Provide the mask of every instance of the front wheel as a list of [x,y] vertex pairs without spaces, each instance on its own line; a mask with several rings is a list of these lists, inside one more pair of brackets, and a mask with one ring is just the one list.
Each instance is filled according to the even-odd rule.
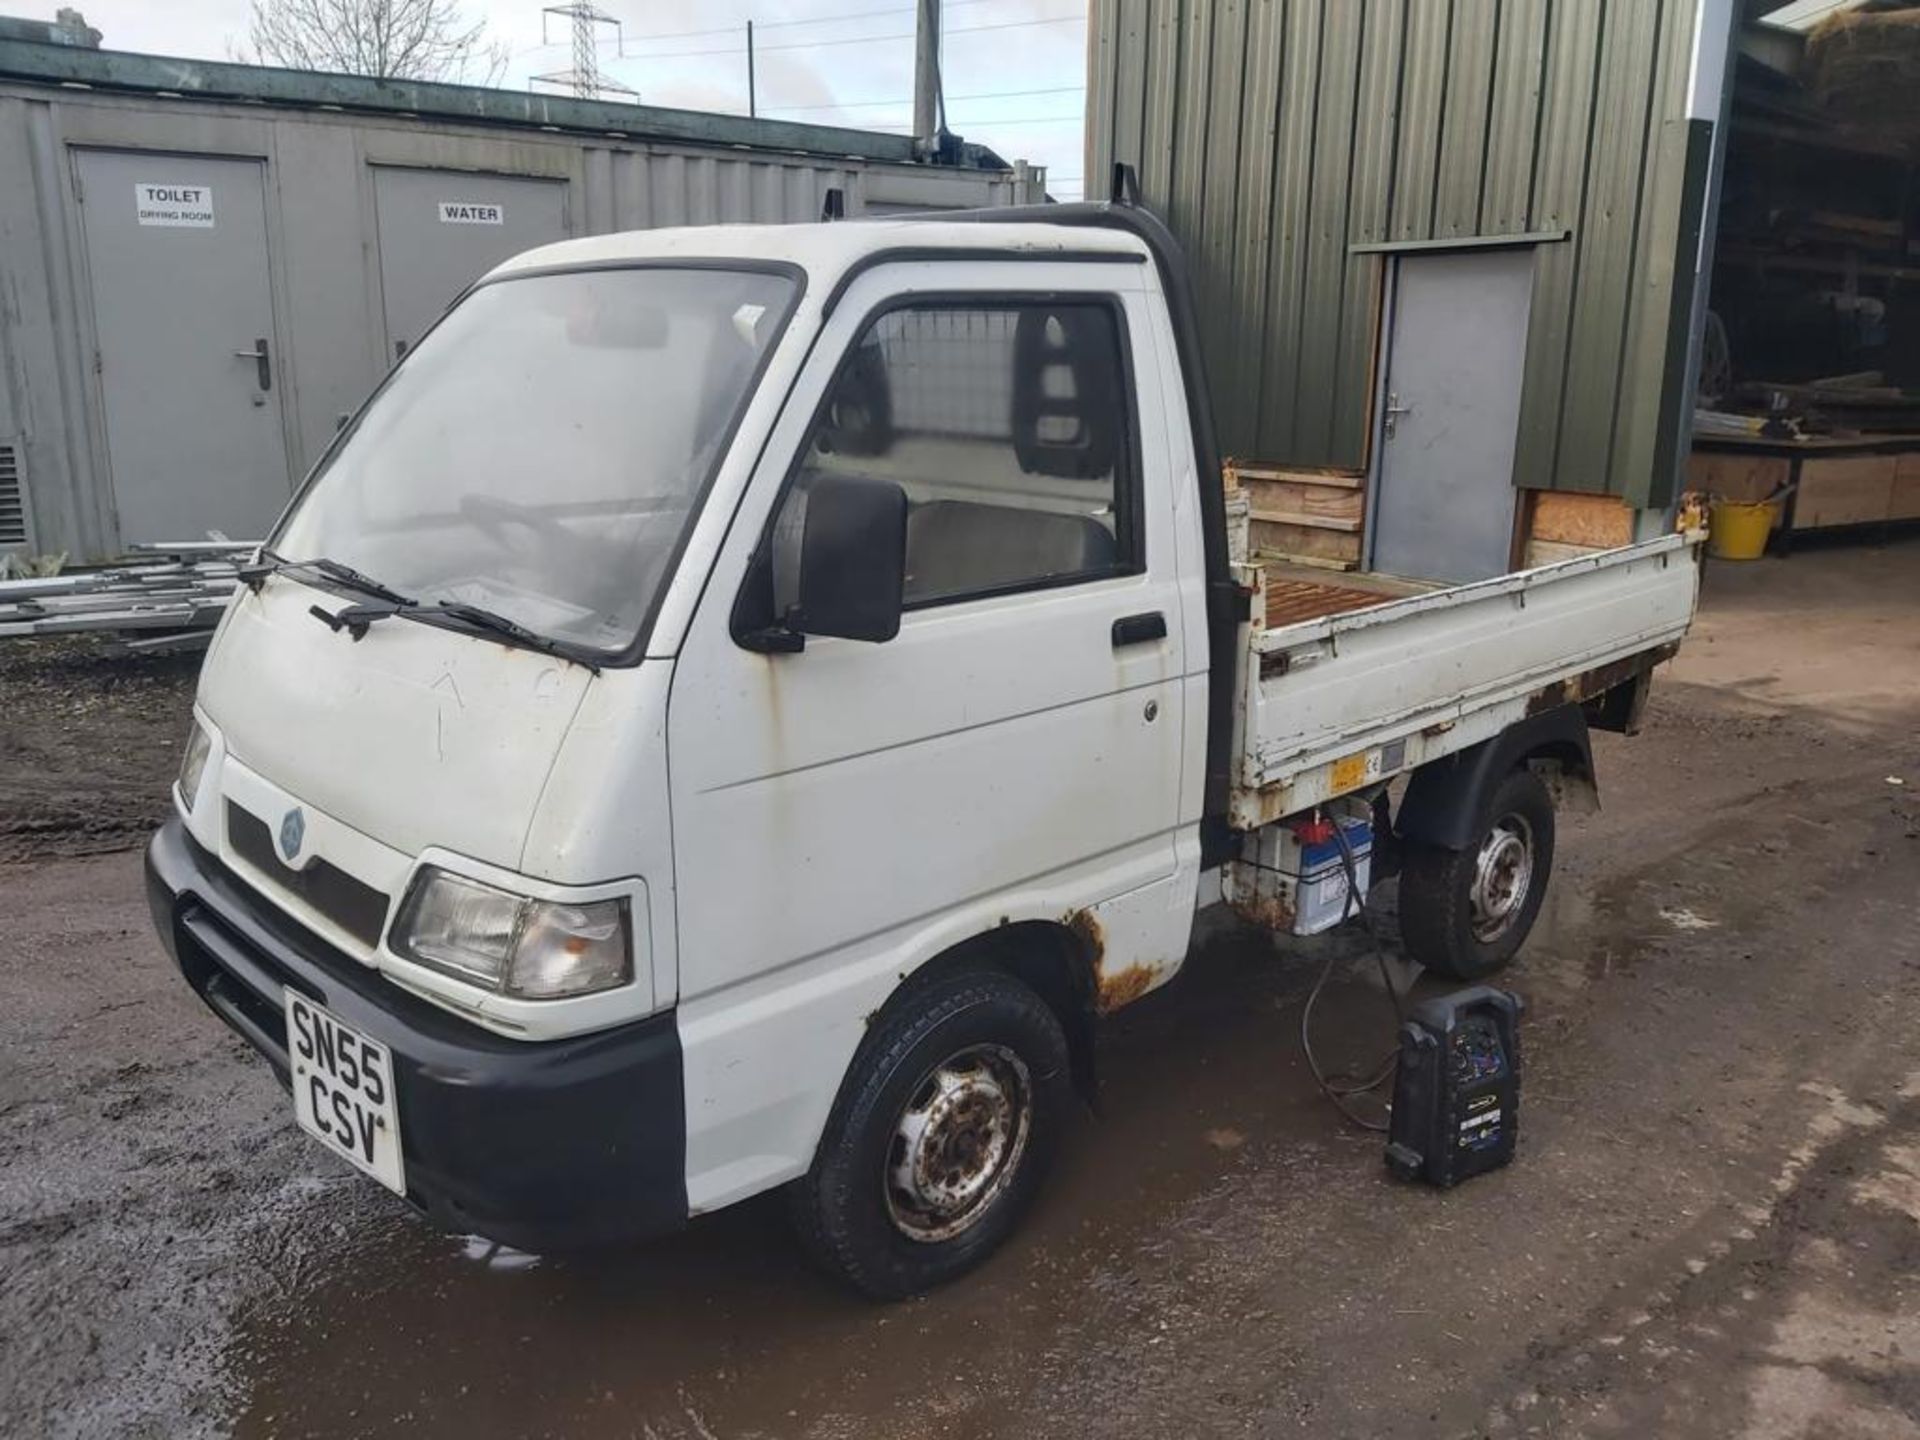
[[1054,1012],[1029,987],[998,971],[976,970],[949,975],[918,989],[881,1020],[853,1063],[809,1173],[794,1185],[791,1204],[800,1239],[816,1260],[871,1296],[898,1299],[952,1279],[980,1263],[1008,1236],[1037,1189],[1064,1117],[1069,1091],[1067,1042]]
[[1478,981],[1505,967],[1529,934],[1544,898],[1554,855],[1555,831],[1552,799],[1543,782],[1528,768],[1512,771],[1494,791],[1471,843],[1457,851],[1422,843],[1407,846],[1399,893],[1400,930],[1407,953],[1431,971],[1459,980]]

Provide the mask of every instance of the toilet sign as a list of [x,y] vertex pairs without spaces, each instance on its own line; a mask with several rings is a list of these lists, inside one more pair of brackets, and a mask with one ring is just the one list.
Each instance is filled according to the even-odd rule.
[[441,223],[503,225],[503,206],[497,203],[464,201],[443,201],[438,204],[439,219]]
[[215,228],[213,193],[210,186],[179,183],[160,184],[136,183],[136,219],[139,225],[196,228]]

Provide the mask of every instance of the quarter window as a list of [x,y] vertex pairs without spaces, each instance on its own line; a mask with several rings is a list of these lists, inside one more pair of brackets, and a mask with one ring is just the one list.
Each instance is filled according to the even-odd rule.
[[1039,300],[984,303],[938,301],[887,310],[872,320],[842,365],[813,427],[775,522],[769,554],[776,612],[792,601],[807,490],[821,474],[883,479],[899,484],[909,499],[904,599],[909,608],[1139,572],[1142,564],[1132,430],[1117,310],[1108,302]]

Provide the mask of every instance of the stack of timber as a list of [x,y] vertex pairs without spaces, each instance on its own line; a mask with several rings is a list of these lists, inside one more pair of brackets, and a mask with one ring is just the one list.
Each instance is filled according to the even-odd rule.
[[1784,405],[1786,412],[1802,421],[1800,428],[1809,433],[1920,434],[1920,397],[1885,382],[1883,373],[1876,370],[1799,382],[1756,380],[1735,387],[1734,402],[1765,411]]
[[1227,491],[1245,493],[1249,501],[1251,551],[1258,556],[1277,556],[1304,565],[1341,571],[1357,569],[1361,562],[1366,479],[1359,473],[1321,469],[1283,468],[1230,461],[1224,466]]

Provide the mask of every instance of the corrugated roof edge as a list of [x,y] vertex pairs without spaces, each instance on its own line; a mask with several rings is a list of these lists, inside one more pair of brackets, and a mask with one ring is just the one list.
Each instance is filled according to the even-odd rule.
[[[0,38],[0,79],[57,86],[83,85],[104,91],[176,94],[184,98],[348,111],[609,136],[622,139],[676,141],[903,164],[918,163],[911,137],[843,128],[462,85],[288,70],[243,64],[36,43]],[[988,146],[962,144],[961,168],[1009,172],[1012,167]]]

